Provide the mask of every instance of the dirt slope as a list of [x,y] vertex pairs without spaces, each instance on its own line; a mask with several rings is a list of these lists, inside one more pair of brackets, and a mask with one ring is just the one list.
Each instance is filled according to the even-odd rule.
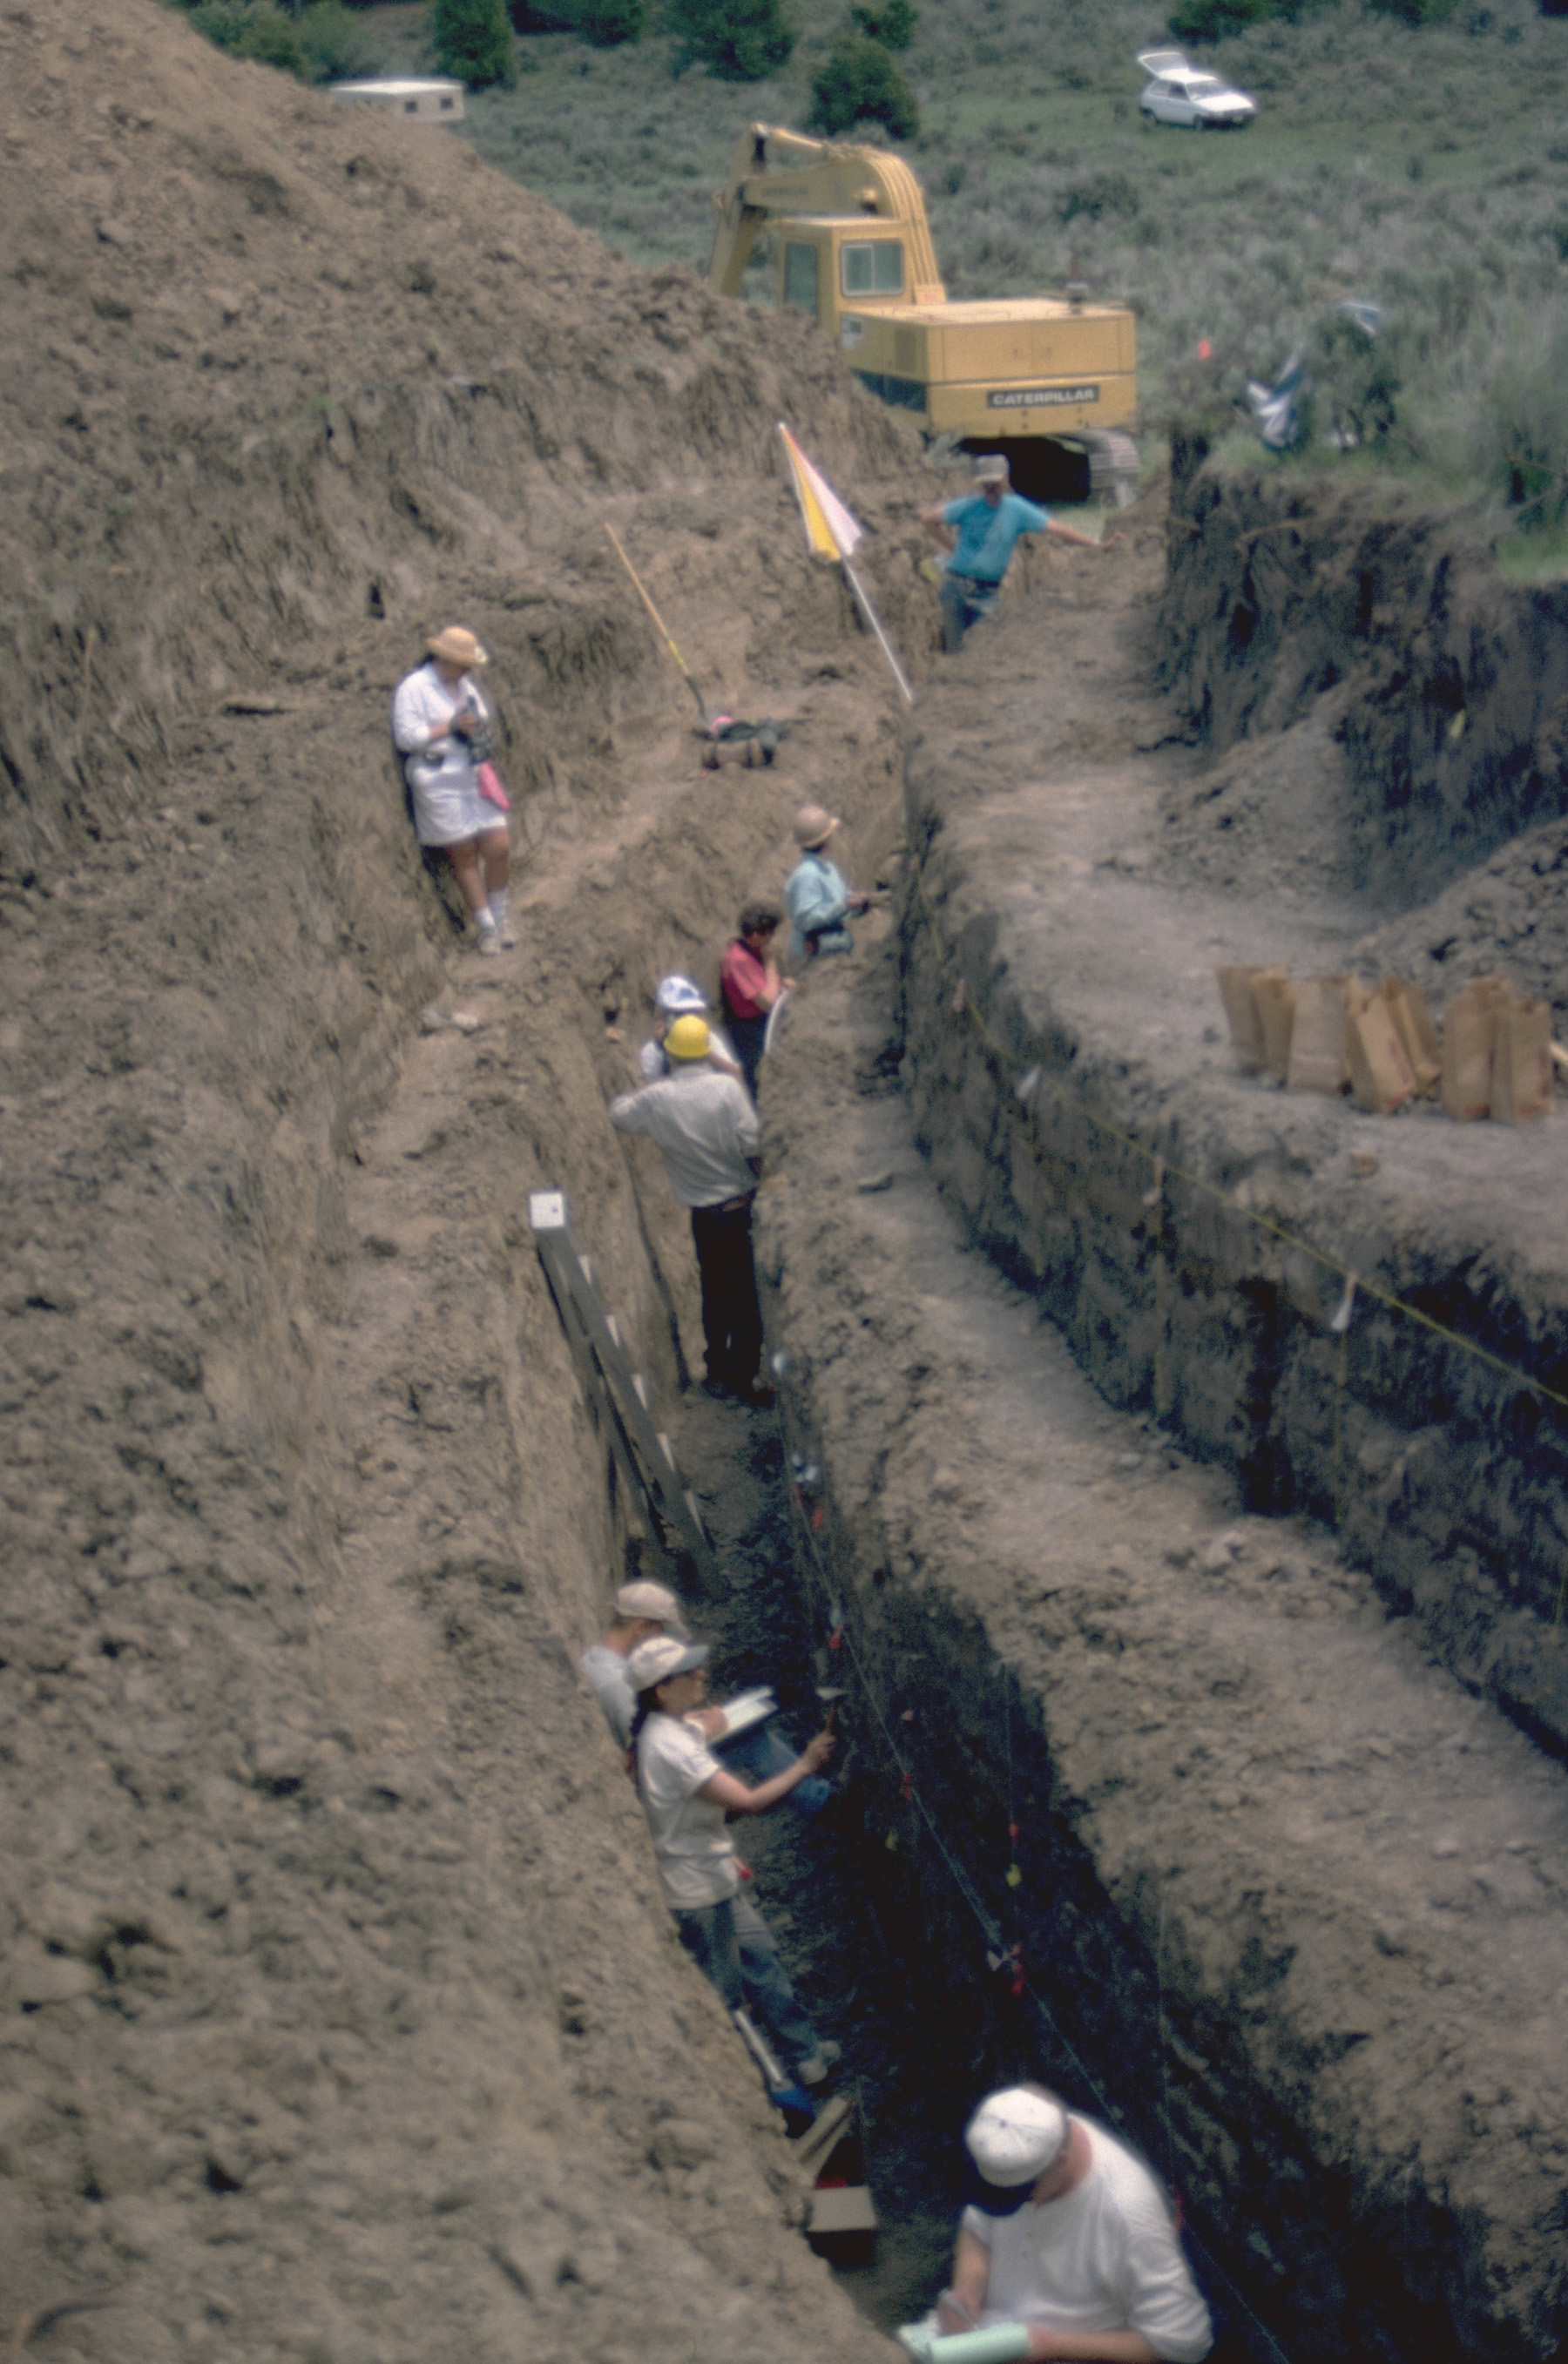
[[[892,781],[888,696],[834,585],[810,571],[771,448],[774,418],[811,418],[813,445],[877,528],[907,495],[908,438],[848,390],[815,338],[718,304],[682,274],[643,280],[457,149],[332,110],[263,69],[232,66],[155,6],[68,0],[0,13],[0,119],[7,215],[0,886],[6,1612],[0,1698],[6,1781],[0,1897],[0,2323],[69,2295],[106,2302],[39,2336],[51,2357],[666,2358],[868,2354],[874,2345],[791,2229],[800,2205],[770,2119],[710,1991],[675,1950],[631,1796],[571,1670],[619,1571],[596,1455],[525,1231],[526,1188],[561,1182],[657,1384],[675,1380],[667,1305],[690,1313],[689,1255],[659,1193],[647,1204],[677,1251],[662,1298],[602,1105],[657,973],[710,956],[745,891],[777,879],[796,801]],[[489,644],[518,813],[525,949],[476,977],[413,857],[384,732],[391,686],[452,615]],[[601,541],[604,514],[627,536],[682,640],[736,710],[797,718],[779,775],[698,772],[688,703]],[[905,537],[879,530],[871,559],[913,658],[929,629]],[[413,1031],[421,1007],[472,999],[487,1022],[475,1037]]]

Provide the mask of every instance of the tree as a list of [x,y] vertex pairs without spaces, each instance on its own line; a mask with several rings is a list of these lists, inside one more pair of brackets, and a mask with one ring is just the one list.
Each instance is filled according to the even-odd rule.
[[734,81],[757,81],[783,67],[792,53],[797,35],[778,0],[671,0],[668,21],[680,39],[677,71],[698,60],[718,77]]
[[880,122],[895,139],[913,139],[919,130],[918,106],[903,74],[886,48],[861,30],[846,29],[837,35],[826,61],[813,77],[810,126],[833,135],[850,130],[857,122]]
[[1170,30],[1178,39],[1208,44],[1241,31],[1248,26],[1270,20],[1279,13],[1275,0],[1184,0],[1169,17]]
[[647,26],[647,0],[571,0],[565,12],[566,23],[584,39],[594,46],[610,47],[640,40]]
[[910,47],[918,26],[919,11],[909,0],[880,0],[874,7],[857,5],[850,8],[851,24],[870,39],[878,41],[890,50],[903,51]]
[[476,88],[495,84],[511,87],[517,77],[516,50],[504,0],[431,0],[428,29],[437,68]]

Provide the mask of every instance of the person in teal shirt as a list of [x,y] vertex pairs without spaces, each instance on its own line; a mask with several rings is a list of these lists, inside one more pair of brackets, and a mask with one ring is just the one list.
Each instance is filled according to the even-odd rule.
[[1002,454],[983,454],[974,462],[975,494],[933,507],[923,518],[925,528],[946,553],[940,595],[945,650],[955,653],[970,626],[993,612],[1015,542],[1024,534],[1053,534],[1063,541],[1102,552],[1114,546],[1115,535],[1100,542],[1010,490],[1010,465]]

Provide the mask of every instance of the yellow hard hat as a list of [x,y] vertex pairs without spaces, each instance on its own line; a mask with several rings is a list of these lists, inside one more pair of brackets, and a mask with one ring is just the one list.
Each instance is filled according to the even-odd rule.
[[672,1059],[684,1062],[698,1062],[707,1057],[710,1050],[710,1031],[705,1020],[689,1013],[677,1019],[664,1037],[665,1050]]

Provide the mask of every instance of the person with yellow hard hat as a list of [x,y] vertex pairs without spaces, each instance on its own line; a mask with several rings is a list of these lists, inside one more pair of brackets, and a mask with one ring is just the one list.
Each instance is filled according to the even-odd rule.
[[760,1123],[748,1093],[733,1074],[721,1073],[710,1064],[711,1031],[703,1017],[689,1014],[676,1018],[664,1038],[669,1075],[611,1101],[609,1117],[620,1130],[654,1139],[663,1153],[672,1193],[689,1210],[700,1283],[707,1393],[759,1406],[772,1402],[772,1390],[758,1377],[763,1339],[752,1245],[752,1208],[761,1167]]

